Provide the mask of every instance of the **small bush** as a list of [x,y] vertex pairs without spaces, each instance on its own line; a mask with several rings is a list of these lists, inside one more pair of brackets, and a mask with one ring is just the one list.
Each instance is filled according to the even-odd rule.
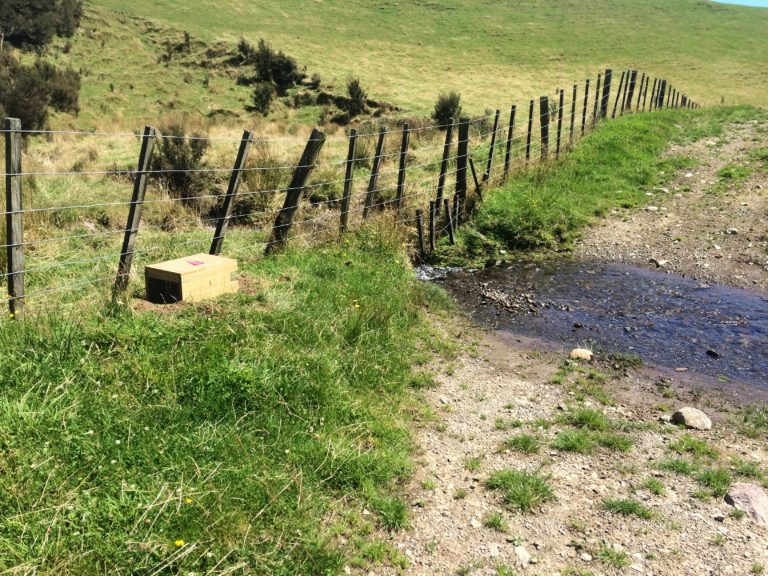
[[351,78],[347,84],[347,90],[349,98],[348,111],[351,117],[357,116],[366,110],[367,94],[358,78]]
[[434,107],[434,110],[431,116],[439,126],[448,126],[454,119],[459,117],[462,109],[461,104],[461,97],[458,92],[453,91],[439,95]]
[[13,46],[22,47],[40,48],[51,42],[54,36],[68,37],[73,35],[78,27],[83,14],[83,5],[82,0],[62,0],[55,2],[48,0],[4,0],[0,5],[0,22],[5,32],[4,40]]
[[185,132],[185,128],[180,122],[169,125],[161,130],[161,135],[167,138],[159,138],[153,155],[151,167],[153,171],[164,171],[156,177],[166,186],[172,198],[180,198],[185,206],[201,209],[207,203],[196,197],[210,194],[210,187],[212,183],[212,174],[197,172],[208,167],[204,157],[209,145],[208,141],[202,138],[202,134],[194,133],[190,139]]
[[317,90],[321,85],[321,76],[317,73],[313,73],[310,79],[310,88]]
[[258,82],[255,86],[252,96],[253,104],[256,111],[264,116],[268,115],[272,101],[274,100],[275,94],[275,88],[270,82]]
[[527,512],[555,498],[551,487],[545,478],[539,475],[513,470],[501,470],[492,474],[486,483],[487,487],[502,492],[505,504],[511,508],[523,512]]
[[280,51],[276,51],[261,38],[255,53],[251,54],[247,48],[246,53],[255,67],[259,82],[272,82],[280,95],[284,95],[286,90],[302,80],[303,76],[298,67],[296,60]]
[[700,485],[710,490],[713,496],[721,498],[725,496],[731,484],[731,477],[728,471],[722,468],[712,468],[704,471],[696,478]]

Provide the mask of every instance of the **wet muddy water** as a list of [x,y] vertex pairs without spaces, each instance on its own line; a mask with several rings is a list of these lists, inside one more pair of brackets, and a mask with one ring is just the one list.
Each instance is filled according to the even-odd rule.
[[759,294],[724,286],[703,284],[688,278],[621,264],[572,261],[538,263],[514,262],[479,271],[452,270],[443,275],[431,270],[420,271],[448,289],[479,322],[499,330],[569,346],[587,346],[599,351],[640,355],[646,365],[690,370],[725,382],[737,382],[768,389],[768,300]]

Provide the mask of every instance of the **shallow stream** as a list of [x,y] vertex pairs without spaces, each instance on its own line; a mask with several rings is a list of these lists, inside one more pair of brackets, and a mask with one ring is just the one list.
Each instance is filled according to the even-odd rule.
[[480,271],[451,270],[444,274],[427,269],[420,272],[434,277],[463,303],[478,321],[493,328],[570,347],[584,346],[607,352],[618,352],[640,356],[646,365],[692,371],[712,377],[723,383],[736,382],[768,389],[768,299],[756,293],[720,285],[707,285],[688,278],[621,264],[572,261],[539,263],[513,262]]

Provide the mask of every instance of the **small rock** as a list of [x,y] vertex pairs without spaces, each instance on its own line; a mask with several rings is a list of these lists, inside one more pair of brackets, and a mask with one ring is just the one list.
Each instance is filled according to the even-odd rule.
[[585,552],[586,553],[581,554],[580,559],[586,562],[591,562],[593,558],[591,555]]
[[685,178],[691,178],[693,177],[693,173],[690,172],[685,174]]
[[720,354],[719,353],[712,349],[708,349],[706,352],[707,355],[713,358],[719,358],[720,356]]
[[593,358],[593,354],[591,350],[586,349],[576,348],[571,351],[569,355],[570,359],[575,359],[591,361]]
[[565,404],[561,403],[559,405],[558,403],[557,409],[564,412],[568,411],[568,407]]
[[489,555],[492,557],[498,557],[500,554],[500,552],[497,544],[493,543],[489,546]]
[[521,564],[525,566],[530,563],[532,558],[530,554],[524,546],[516,546],[514,549],[516,555]]
[[659,417],[659,421],[663,423],[671,423],[672,420],[671,416],[667,415],[663,415]]
[[478,529],[482,527],[482,525],[478,520],[473,518],[470,522],[470,524],[473,528]]
[[737,509],[744,511],[748,515],[758,524],[763,525],[768,525],[768,495],[760,486],[749,483],[733,483],[726,496],[726,502],[732,505]]
[[723,523],[725,520],[725,516],[722,514],[717,514],[713,516],[713,518],[715,521]]
[[729,228],[726,230],[726,234],[733,235],[737,235],[738,233],[738,229],[734,228]]
[[688,368],[684,367],[677,367],[679,368],[675,368],[675,372],[682,373],[687,372],[688,370]]
[[659,260],[655,258],[649,258],[649,263],[653,264],[657,267],[662,268],[666,266],[669,262],[668,260]]
[[648,206],[646,206],[645,210],[649,212],[656,212],[660,209],[656,206],[650,205]]
[[689,407],[683,407],[674,413],[671,418],[672,422],[676,424],[682,424],[689,428],[700,430],[707,430],[711,429],[712,425],[710,418],[703,412],[695,408]]

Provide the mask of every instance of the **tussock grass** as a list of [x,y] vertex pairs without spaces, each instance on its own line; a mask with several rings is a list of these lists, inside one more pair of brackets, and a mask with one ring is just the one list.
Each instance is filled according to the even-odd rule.
[[521,512],[528,512],[555,498],[551,487],[546,478],[538,474],[507,469],[495,472],[486,480],[486,487],[501,492],[505,503],[509,508]]
[[696,458],[717,459],[719,455],[718,451],[706,443],[706,441],[696,438],[689,434],[685,434],[678,439],[669,443],[668,448],[673,451],[679,454],[691,454]]
[[648,508],[638,501],[631,499],[609,499],[603,501],[602,505],[604,509],[611,513],[626,516],[635,516],[644,519],[649,519],[653,518],[653,512]]
[[540,449],[540,442],[538,436],[527,434],[517,434],[519,435],[512,436],[504,440],[500,448],[530,454],[538,453]]

